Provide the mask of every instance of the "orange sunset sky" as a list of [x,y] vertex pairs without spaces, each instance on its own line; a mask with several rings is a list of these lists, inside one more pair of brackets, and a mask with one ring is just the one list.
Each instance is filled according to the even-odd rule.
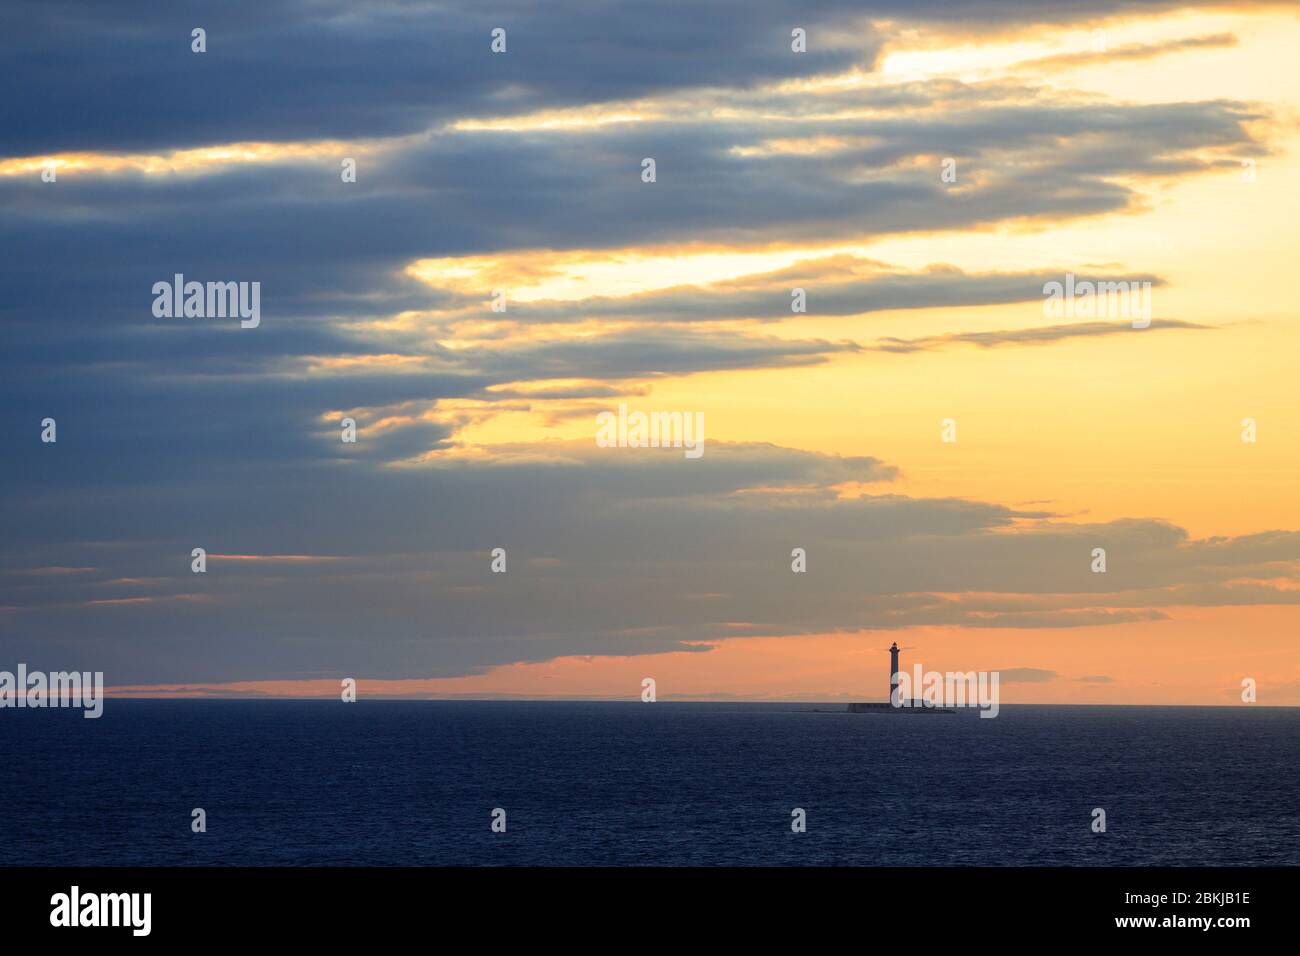
[[[386,126],[343,128],[294,109],[283,125],[247,116],[211,133],[155,133],[9,148],[0,159],[0,187],[21,192],[34,221],[76,223],[86,283],[124,246],[150,260],[96,300],[125,303],[90,334],[30,345],[87,391],[62,401],[32,373],[16,379],[26,430],[50,408],[59,420],[58,452],[12,481],[32,511],[11,525],[0,602],[6,659],[103,668],[112,694],[334,696],[347,676],[364,696],[639,699],[643,677],[655,678],[659,700],[885,700],[890,643],[910,669],[1001,671],[1003,703],[1238,705],[1248,677],[1262,705],[1300,705],[1299,318],[1292,288],[1300,205],[1300,19],[1292,6],[1099,6],[1046,22],[840,13],[808,27],[808,54],[792,53],[785,20],[758,34],[755,65],[715,37],[708,49],[737,63],[728,75],[559,90],[516,30],[508,70]],[[149,316],[149,285],[176,274],[263,282],[262,326],[209,329]],[[1066,275],[1152,280],[1152,323],[1046,316],[1041,286]],[[705,453],[596,446],[596,414],[618,407],[704,413]],[[339,182],[341,158],[357,159],[357,182]],[[358,443],[339,442],[342,418],[358,422]],[[493,547],[510,555],[505,575],[489,570]],[[794,547],[807,549],[807,573],[790,571]],[[206,548],[207,571],[192,573],[191,548]],[[806,290],[807,312],[789,311],[793,288]],[[641,181],[642,157],[656,158],[656,182]],[[1093,573],[1093,548],[1106,548],[1106,573]]]

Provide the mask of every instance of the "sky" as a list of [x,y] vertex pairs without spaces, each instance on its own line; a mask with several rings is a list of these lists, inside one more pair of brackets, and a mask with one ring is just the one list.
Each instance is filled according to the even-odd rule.
[[[0,38],[6,96],[0,97],[0,494],[0,669],[99,670],[120,695],[333,696],[350,676],[365,696],[639,698],[647,676],[662,700],[884,700],[890,643],[899,643],[907,669],[1000,671],[1003,703],[1235,704],[1250,679],[1262,705],[1300,705],[1300,439],[1294,261],[1300,211],[1300,17],[1294,4],[917,2],[389,3],[11,3]],[[702,418],[704,452],[600,445],[597,416],[620,408]],[[187,281],[260,283],[260,319],[156,315],[154,284]],[[1069,277],[1149,288],[1149,324],[1115,313],[1052,313],[1044,289]]]

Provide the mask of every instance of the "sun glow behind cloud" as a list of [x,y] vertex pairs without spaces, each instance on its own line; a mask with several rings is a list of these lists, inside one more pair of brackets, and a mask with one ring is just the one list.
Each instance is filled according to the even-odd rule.
[[407,273],[430,285],[467,294],[489,295],[494,288],[509,289],[509,298],[522,303],[549,300],[572,301],[601,296],[630,296],[679,286],[719,282],[786,267],[809,255],[805,248],[774,251],[734,251],[718,249],[649,252],[628,248],[598,252],[553,253],[529,250],[505,256],[421,260],[408,267]]

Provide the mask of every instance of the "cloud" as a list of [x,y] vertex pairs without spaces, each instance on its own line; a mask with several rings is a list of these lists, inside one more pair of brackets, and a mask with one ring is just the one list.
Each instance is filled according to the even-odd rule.
[[[933,626],[1052,628],[1159,619],[1174,607],[1197,603],[1294,604],[1300,593],[1280,579],[1300,573],[1300,532],[1196,540],[1167,522],[1131,520],[1083,525],[1061,523],[1047,513],[963,500],[912,498],[887,492],[895,468],[876,459],[833,456],[768,445],[709,444],[703,458],[689,462],[673,450],[601,449],[588,442],[537,442],[496,448],[484,459],[448,456],[398,471],[350,464],[277,467],[264,481],[231,483],[221,472],[160,496],[158,482],[96,489],[94,500],[70,499],[55,489],[33,492],[22,519],[13,510],[4,517],[4,539],[29,562],[96,567],[98,572],[19,587],[0,575],[0,603],[8,606],[0,653],[33,663],[56,657],[109,673],[113,683],[295,678],[345,674],[375,678],[465,675],[498,664],[584,654],[629,655],[688,649],[718,638]],[[151,584],[120,588],[120,598],[202,594],[204,601],[152,601],[101,610],[77,606],[100,582],[135,575]],[[213,554],[324,555],[341,559],[327,562],[211,562],[205,575],[190,573],[189,550],[199,545]],[[1107,546],[1111,573],[1090,573],[1091,547]],[[490,550],[508,548],[508,573],[490,572]],[[791,573],[792,548],[808,552],[808,574]],[[879,491],[846,499],[835,490],[865,482]],[[86,540],[117,540],[115,548],[88,547]],[[158,652],[157,633],[169,634],[166,654]]]
[[1053,670],[1024,667],[1020,668],[1002,668],[998,670],[1000,683],[1038,683],[1049,682],[1057,679],[1059,675]]
[[[0,156],[89,149],[138,150],[251,141],[279,142],[310,138],[371,138],[409,134],[467,116],[493,117],[727,87],[746,89],[874,66],[886,39],[874,24],[889,21],[924,25],[929,31],[1022,29],[1030,22],[1088,21],[1111,15],[1153,14],[1188,3],[1096,0],[1028,9],[1016,3],[819,0],[773,0],[757,5],[739,0],[716,0],[705,9],[684,0],[599,9],[571,0],[539,6],[523,0],[501,0],[489,8],[452,10],[427,0],[399,0],[362,10],[344,0],[231,0],[216,7],[194,1],[158,5],[132,0],[107,8],[92,2],[31,5],[8,25],[0,50],[5,75],[22,76],[25,95],[0,99]],[[808,52],[791,54],[790,29],[796,23],[808,30]],[[489,35],[496,26],[507,29],[507,53],[492,54]],[[191,53],[191,30],[199,24],[207,31],[207,53]],[[126,103],[131,121],[120,120]]]
[[[110,11],[94,3],[35,5],[11,23],[0,51],[8,75],[22,75],[30,95],[3,98],[0,113],[0,153],[97,148],[117,150],[238,141],[398,135],[466,115],[498,115],[640,96],[667,90],[763,82],[844,69],[857,62],[871,62],[880,42],[856,4],[841,0],[806,3],[772,0],[759,8],[734,0],[721,0],[705,9],[679,0],[666,0],[655,7],[604,8],[595,16],[587,4],[565,0],[542,8],[522,0],[504,0],[491,8],[450,10],[442,4],[399,0],[363,10],[343,0],[234,0],[220,5],[123,3]],[[790,54],[790,24],[797,22],[812,30],[831,19],[855,29],[852,45],[824,40],[799,57]],[[190,30],[200,24],[207,30],[207,53],[191,53]],[[490,50],[491,30],[507,28],[507,53],[495,56]],[[120,122],[124,102],[130,106],[133,122]]]
[[[1134,333],[1132,322],[1088,322],[1021,329],[980,332],[954,333],[910,339],[887,337],[877,340],[873,348],[881,352],[902,353],[937,350],[952,344],[971,344],[983,348],[991,348],[1009,345],[1033,345],[1053,343],[1074,338],[1086,338]],[[1153,320],[1144,331],[1155,329],[1208,329],[1210,326],[1178,320]]]
[[[1001,304],[1042,300],[1044,284],[1059,280],[1066,270],[1036,272],[971,274],[941,263],[912,273],[861,257],[844,254],[804,259],[784,268],[701,285],[678,286],[658,291],[619,296],[595,295],[573,300],[529,300],[515,306],[513,322],[576,322],[594,319],[629,319],[645,322],[692,323],[749,319],[772,321],[792,319],[792,289],[804,289],[807,316],[853,316],[884,311]],[[1149,275],[1114,276],[1111,281],[1151,282],[1155,286],[1163,285],[1161,278]]]
[[1106,49],[1102,52],[1093,51],[1065,53],[1019,62],[1010,67],[1011,71],[1054,72],[1118,61],[1147,60],[1173,53],[1199,49],[1232,47],[1237,45],[1237,37],[1231,33],[1214,34],[1180,38],[1154,43],[1133,43]]

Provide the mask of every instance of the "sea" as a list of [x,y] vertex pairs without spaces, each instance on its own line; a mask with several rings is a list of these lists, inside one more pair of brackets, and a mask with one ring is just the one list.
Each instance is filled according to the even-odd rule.
[[[109,700],[99,720],[68,710],[0,710],[0,865],[196,865],[611,866],[1300,865],[1300,708],[1004,705],[995,719],[959,714],[847,713],[843,704],[477,701]],[[196,809],[203,810],[204,832],[195,832]]]

